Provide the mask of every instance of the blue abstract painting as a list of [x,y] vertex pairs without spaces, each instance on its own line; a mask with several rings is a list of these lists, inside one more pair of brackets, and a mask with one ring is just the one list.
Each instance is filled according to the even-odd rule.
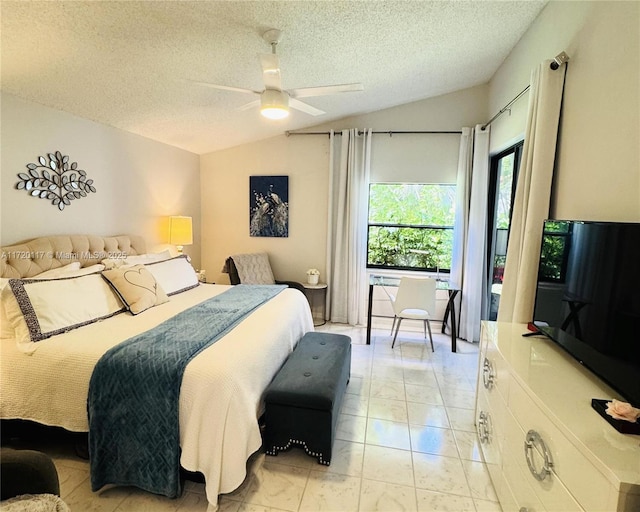
[[288,237],[289,206],[288,197],[288,176],[250,176],[250,237]]

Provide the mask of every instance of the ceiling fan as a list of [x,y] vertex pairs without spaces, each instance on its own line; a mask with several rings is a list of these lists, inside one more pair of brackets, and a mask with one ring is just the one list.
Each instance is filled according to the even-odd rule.
[[325,112],[299,100],[298,98],[329,95],[345,92],[363,91],[362,83],[356,83],[313,87],[283,90],[281,83],[281,73],[278,56],[276,54],[276,47],[280,40],[281,30],[273,29],[264,32],[263,37],[271,46],[272,52],[268,54],[260,54],[260,61],[262,66],[263,78],[265,88],[261,91],[195,81],[189,81],[195,84],[216,89],[245,93],[260,96],[258,99],[240,107],[239,110],[246,110],[258,106],[263,116],[272,119],[281,119],[289,116],[289,107],[314,116],[325,114]]

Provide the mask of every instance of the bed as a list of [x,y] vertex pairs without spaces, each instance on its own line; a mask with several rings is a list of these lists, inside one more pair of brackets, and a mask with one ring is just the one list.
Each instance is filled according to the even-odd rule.
[[[284,289],[261,305],[213,344],[198,353],[186,366],[179,394],[179,420],[180,464],[185,470],[204,474],[207,498],[213,509],[217,505],[218,494],[231,492],[241,484],[246,475],[246,460],[262,446],[258,420],[263,408],[262,393],[304,333],[314,330],[311,313],[304,295],[293,289]],[[5,419],[23,419],[76,432],[88,432],[87,401],[91,376],[98,360],[113,347],[211,298],[230,290],[231,286],[196,283],[193,287],[170,294],[169,299],[134,316],[128,312],[119,312],[92,323],[33,342],[25,342],[3,324],[1,346],[1,384],[0,418]],[[147,255],[144,240],[134,236],[104,237],[76,235],[39,238],[26,243],[3,248],[0,263],[0,278],[36,279],[44,273],[66,268],[70,262],[79,262],[82,268],[91,269],[114,256],[141,263]],[[2,307],[8,304],[4,289]]]

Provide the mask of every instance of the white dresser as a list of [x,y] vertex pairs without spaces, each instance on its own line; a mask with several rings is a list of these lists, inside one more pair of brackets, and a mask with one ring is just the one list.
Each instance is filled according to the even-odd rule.
[[591,398],[619,398],[617,394],[552,341],[544,337],[521,337],[527,330],[524,324],[484,322],[482,328],[476,410],[476,425],[482,451],[496,491],[504,512],[568,512],[573,511],[640,512],[640,436],[619,433],[591,407]]

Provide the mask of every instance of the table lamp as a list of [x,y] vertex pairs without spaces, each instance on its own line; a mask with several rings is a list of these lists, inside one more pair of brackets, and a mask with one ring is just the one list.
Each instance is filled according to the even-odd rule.
[[170,238],[169,243],[176,246],[178,252],[182,254],[184,245],[190,245],[193,243],[192,222],[192,217],[186,216],[170,216]]

